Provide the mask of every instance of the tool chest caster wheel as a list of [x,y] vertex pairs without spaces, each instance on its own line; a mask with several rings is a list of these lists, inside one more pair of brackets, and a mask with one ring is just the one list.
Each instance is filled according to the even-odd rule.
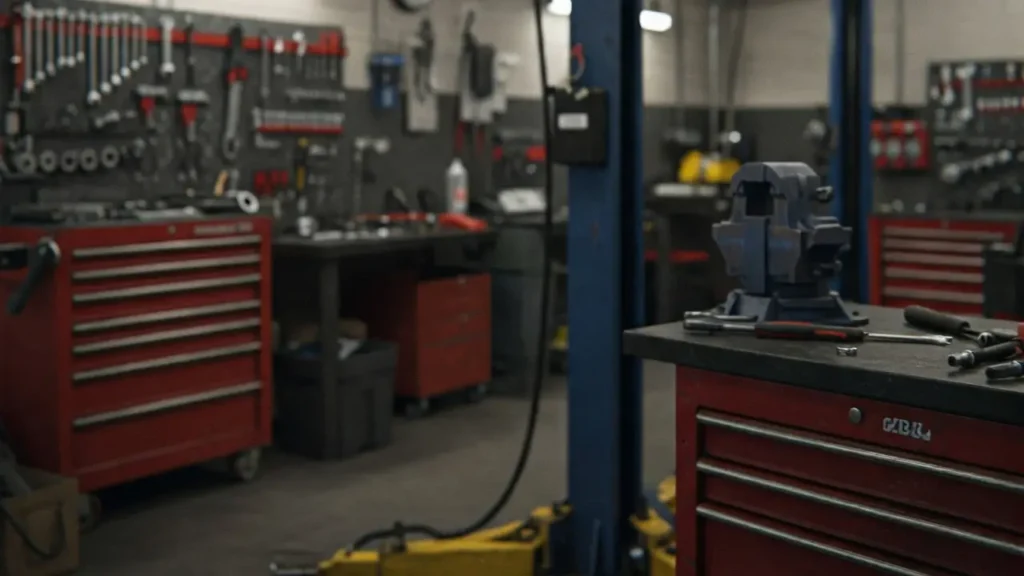
[[427,399],[412,400],[404,405],[404,414],[407,419],[417,419],[426,415],[430,410],[430,401]]
[[252,448],[237,453],[229,457],[228,462],[228,468],[232,478],[240,482],[246,483],[252,481],[259,473],[262,452],[260,448]]
[[486,397],[488,389],[487,384],[480,384],[467,390],[467,394],[466,397],[468,402],[473,403],[479,403]]
[[102,504],[99,498],[94,494],[81,494],[79,497],[78,507],[80,532],[86,533],[95,529],[100,523],[102,516]]

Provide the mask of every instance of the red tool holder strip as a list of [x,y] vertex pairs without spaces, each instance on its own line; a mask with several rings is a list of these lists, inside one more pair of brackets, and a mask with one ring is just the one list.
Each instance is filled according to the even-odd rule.
[[310,134],[339,135],[345,130],[341,127],[335,127],[329,128],[308,126],[292,125],[283,126],[269,125],[264,125],[255,129],[259,132],[267,134],[286,134],[290,133],[299,134]]

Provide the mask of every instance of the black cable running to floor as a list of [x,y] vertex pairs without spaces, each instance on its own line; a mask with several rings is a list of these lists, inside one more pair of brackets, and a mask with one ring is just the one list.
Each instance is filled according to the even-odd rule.
[[480,530],[493,522],[506,506],[517,488],[531,454],[539,411],[548,347],[551,270],[551,248],[553,233],[553,200],[551,148],[551,108],[543,22],[544,0],[533,0],[542,93],[544,140],[546,153],[544,162],[545,172],[544,194],[546,203],[544,215],[542,291],[540,309],[540,333],[538,339],[535,372],[531,396],[527,426],[516,464],[503,492],[487,511],[476,521],[461,529],[446,532],[423,524],[404,525],[399,522],[391,528],[370,532],[357,539],[352,548],[358,550],[375,541],[390,538],[402,538],[409,535],[422,535],[437,539],[453,539],[463,537]]

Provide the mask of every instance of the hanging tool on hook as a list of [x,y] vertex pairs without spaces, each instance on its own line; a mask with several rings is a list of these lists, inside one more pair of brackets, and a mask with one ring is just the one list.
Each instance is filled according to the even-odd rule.
[[237,159],[240,143],[238,132],[240,120],[244,85],[248,75],[248,70],[244,64],[244,33],[240,24],[236,24],[230,30],[228,36],[228,47],[226,77],[227,100],[225,114],[224,131],[222,139],[222,154],[225,160],[232,162]]
[[185,38],[184,42],[186,69],[185,87],[178,91],[177,98],[184,131],[183,159],[181,173],[183,181],[187,182],[190,186],[194,186],[198,183],[199,173],[202,157],[202,147],[198,140],[198,108],[209,104],[209,95],[198,87],[196,77],[196,63],[193,54],[193,39],[194,25],[190,17],[186,17],[186,25],[184,31]]

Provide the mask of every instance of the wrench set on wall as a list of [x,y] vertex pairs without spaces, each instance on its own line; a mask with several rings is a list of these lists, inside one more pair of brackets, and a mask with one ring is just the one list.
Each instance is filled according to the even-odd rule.
[[340,29],[297,29],[279,24],[231,21],[223,18],[96,3],[59,5],[42,1],[14,3],[5,24],[8,33],[12,90],[6,100],[0,176],[9,181],[32,180],[59,188],[124,188],[124,199],[154,198],[236,190],[241,179],[275,164],[290,171],[294,154],[307,155],[307,148],[336,150],[345,122],[343,79],[345,48]]

